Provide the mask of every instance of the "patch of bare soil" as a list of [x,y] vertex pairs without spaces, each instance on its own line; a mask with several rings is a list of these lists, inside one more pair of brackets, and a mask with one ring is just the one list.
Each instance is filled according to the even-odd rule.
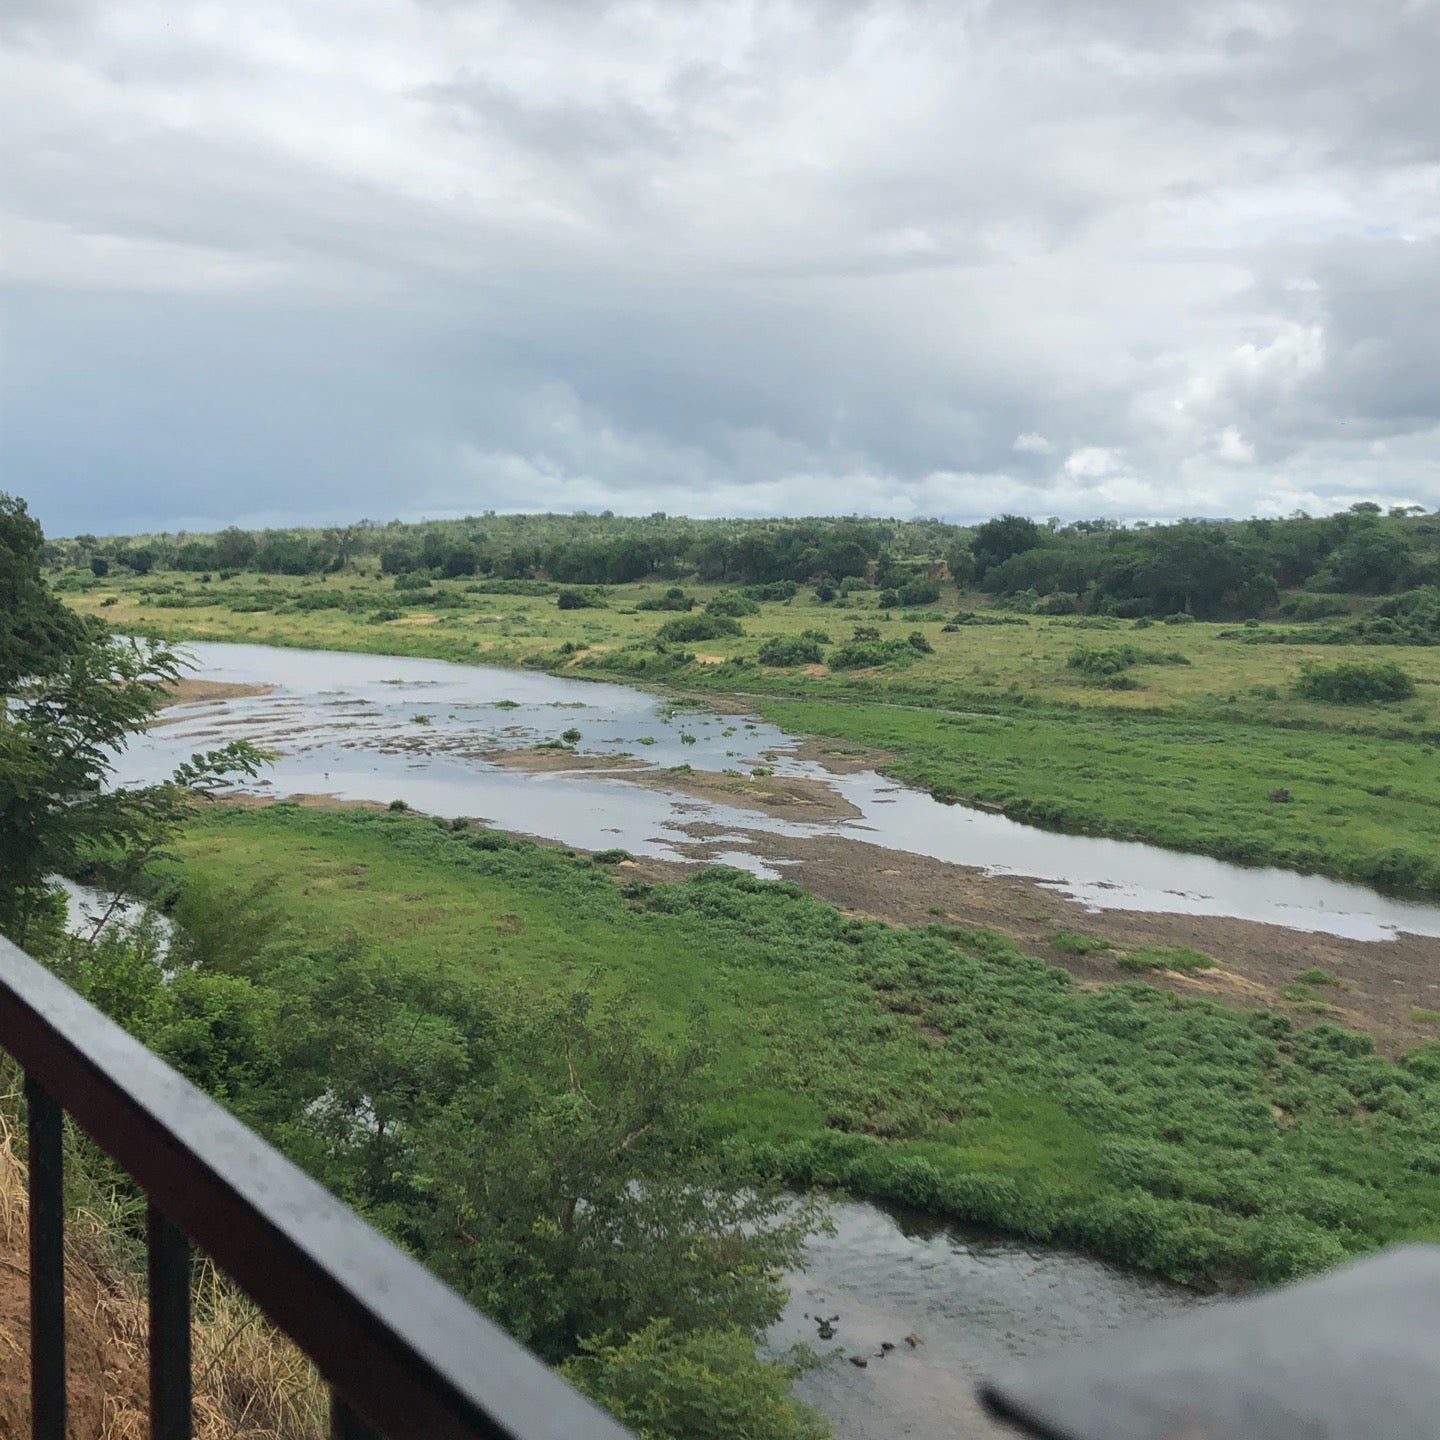
[[[1061,966],[1085,983],[1141,981],[1186,994],[1202,994],[1237,1005],[1277,1009],[1303,1025],[1326,1020],[1371,1032],[1388,1052],[1396,1053],[1440,1038],[1436,1025],[1413,1019],[1414,1008],[1440,1009],[1440,940],[1403,934],[1391,941],[1367,942],[1230,918],[1109,910],[1094,913],[1022,876],[1000,876],[839,836],[795,837],[750,832],[749,847],[765,858],[785,862],[784,877],[848,912],[906,925],[948,923],[995,930],[1013,937],[1024,950]],[[1216,966],[1188,973],[1123,971],[1114,963],[1120,951],[1184,945],[1216,958]],[[1110,941],[1116,953],[1076,956],[1050,943],[1062,931],[1079,932]],[[1281,993],[1305,970],[1326,970],[1340,983],[1311,986],[1307,998],[1297,1003]],[[688,826],[704,855],[713,826]],[[714,843],[714,850],[734,849],[733,838]]]
[[629,754],[578,755],[566,749],[540,746],[487,753],[486,758],[495,764],[534,773],[562,773],[572,771],[623,771],[626,781],[669,793],[678,793],[760,811],[786,819],[819,820],[857,817],[861,812],[823,781],[805,777],[734,775],[711,771],[656,768]]
[[265,695],[273,692],[276,687],[272,684],[223,682],[187,677],[179,680],[165,691],[158,702],[162,707],[208,701],[215,702],[250,696]]
[[825,782],[807,777],[732,775],[710,771],[647,770],[627,778],[636,783],[667,792],[678,792],[698,798],[761,811],[784,819],[812,821],[858,817],[861,812]]
[[383,811],[389,809],[387,805],[375,801],[343,798],[332,794],[312,793],[278,794],[259,794],[251,792],[242,792],[217,797],[215,802],[239,809],[260,809],[283,803],[314,809]]
[[629,754],[577,754],[567,747],[545,746],[532,746],[513,749],[496,748],[484,751],[483,756],[489,763],[507,768],[519,769],[529,773],[553,773],[644,768],[646,763]]

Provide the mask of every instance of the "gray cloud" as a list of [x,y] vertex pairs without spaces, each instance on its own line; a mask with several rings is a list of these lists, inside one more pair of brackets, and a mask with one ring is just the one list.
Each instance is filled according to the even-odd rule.
[[1065,515],[1233,514],[1331,508],[1365,496],[1440,505],[1440,13],[1430,0],[1214,0],[1174,7],[1133,0],[845,3],[426,3],[339,12],[318,0],[194,6],[168,0],[8,6],[0,63],[6,94],[4,344],[0,391],[7,478],[56,530],[541,507],[753,513],[847,509],[971,518],[1005,507]]

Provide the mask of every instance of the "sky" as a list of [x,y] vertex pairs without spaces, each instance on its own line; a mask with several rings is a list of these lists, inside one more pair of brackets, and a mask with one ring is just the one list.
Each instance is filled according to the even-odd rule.
[[973,520],[1004,510],[1068,518],[1323,513],[1362,499],[1440,505],[1440,0],[876,0],[635,0],[0,0],[0,462],[0,488],[23,494],[52,534],[441,516],[497,509],[748,515],[854,513]]

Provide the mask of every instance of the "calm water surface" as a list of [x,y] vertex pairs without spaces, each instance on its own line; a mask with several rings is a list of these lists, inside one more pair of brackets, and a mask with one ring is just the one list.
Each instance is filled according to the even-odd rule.
[[[1014,1434],[991,1422],[974,1401],[975,1384],[1017,1362],[1125,1326],[1138,1326],[1173,1313],[1196,1301],[1192,1294],[1076,1254],[977,1236],[922,1215],[851,1202],[836,1206],[836,1235],[811,1240],[803,1272],[790,1277],[792,1299],[768,1339],[776,1351],[803,1342],[822,1355],[837,1351],[825,1366],[800,1378],[795,1391],[829,1415],[841,1440],[895,1440],[899,1437],[985,1437]],[[832,1339],[820,1340],[817,1321],[834,1318]],[[848,1361],[856,1353],[868,1359],[863,1370]],[[921,1342],[913,1349],[904,1338],[911,1333]]]

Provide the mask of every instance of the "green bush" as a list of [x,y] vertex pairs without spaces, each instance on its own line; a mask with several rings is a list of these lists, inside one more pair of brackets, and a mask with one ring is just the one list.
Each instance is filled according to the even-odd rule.
[[1281,605],[1281,613],[1291,619],[1304,622],[1349,615],[1349,605],[1338,596],[1319,594],[1301,594],[1289,598]]
[[757,659],[761,665],[780,667],[820,663],[823,657],[821,646],[814,639],[801,636],[772,636],[762,643],[757,653]]
[[697,615],[680,616],[663,624],[657,632],[657,639],[667,643],[691,643],[741,635],[743,631],[737,620],[724,615],[702,613]]
[[1392,703],[1411,698],[1416,692],[1415,680],[1394,661],[1375,662],[1356,661],[1325,665],[1312,662],[1304,664],[1294,692],[1303,698],[1342,704],[1373,704]]
[[693,597],[689,596],[679,587],[669,587],[661,597],[653,597],[640,601],[635,608],[640,611],[690,612],[697,602]]
[[733,591],[721,591],[714,596],[705,607],[706,613],[728,616],[735,618],[760,614],[760,607],[757,602],[741,593]]
[[603,608],[603,601],[592,592],[572,588],[559,591],[557,595],[557,607],[561,610],[574,610],[588,608]]
[[669,1321],[657,1320],[619,1345],[591,1344],[582,1355],[565,1363],[561,1372],[644,1440],[824,1440],[833,1433],[823,1417],[791,1394],[796,1365],[757,1357],[754,1340],[737,1330],[676,1333]]

